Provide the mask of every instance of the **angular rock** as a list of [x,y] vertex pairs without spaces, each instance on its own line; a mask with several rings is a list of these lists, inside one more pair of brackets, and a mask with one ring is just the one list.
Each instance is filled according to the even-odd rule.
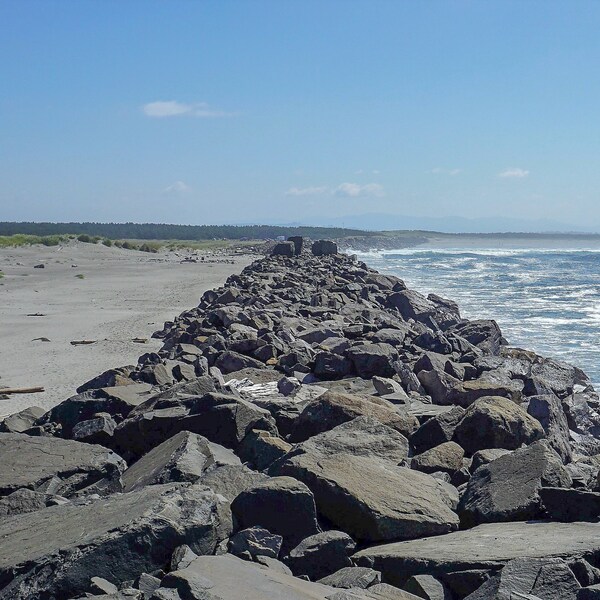
[[175,548],[185,543],[200,554],[212,553],[219,542],[229,536],[231,524],[226,505],[217,495],[201,488],[171,485],[149,487],[127,494],[120,494],[85,504],[58,506],[8,518],[0,523],[0,599],[24,600],[31,598],[71,598],[86,591],[92,576],[103,577],[115,585],[136,578],[141,572],[152,572],[168,563]]
[[391,377],[395,374],[394,363],[397,358],[397,353],[393,347],[387,344],[379,343],[377,344],[366,344],[354,346],[347,351],[347,356],[351,361],[357,374],[364,379],[368,379],[374,376]]
[[0,499],[0,517],[4,517],[32,512],[46,507],[46,498],[45,494],[39,493],[26,488],[22,488],[17,490],[6,496]]
[[429,575],[414,575],[409,579],[404,587],[405,590],[416,595],[417,596],[426,600],[452,600],[452,594],[446,585],[442,582]]
[[321,450],[310,440],[304,444],[300,444],[285,457],[273,465],[270,470],[272,474],[292,476],[304,482],[313,491],[319,513],[336,526],[360,541],[381,541],[393,539],[406,539],[428,535],[435,535],[451,531],[457,527],[458,517],[450,508],[451,501],[442,483],[423,473],[396,466],[389,461],[343,452],[333,455],[325,448]]
[[208,468],[214,465],[215,461],[208,442],[204,437],[183,430],[150,451],[125,471],[122,476],[123,486],[123,491],[128,492],[150,485],[180,482],[196,482]]
[[429,574],[443,581],[447,580],[450,574],[479,569],[498,570],[515,558],[561,558],[565,560],[583,557],[595,557],[600,550],[600,524],[590,523],[511,522],[482,525],[466,530],[435,537],[381,545],[363,550],[353,556],[357,564],[381,571],[385,580],[402,587],[412,575]]
[[240,457],[256,469],[261,471],[269,467],[273,462],[286,454],[292,447],[289,443],[267,431],[253,430],[246,435],[246,436],[236,451]]
[[293,548],[303,539],[320,531],[316,516],[315,500],[312,493],[305,484],[291,477],[277,477],[267,479],[241,492],[232,502],[231,509],[240,530],[255,526],[260,526],[272,533],[283,536],[285,548]]
[[462,523],[467,526],[481,523],[532,519],[538,517],[541,512],[540,487],[570,487],[572,481],[560,458],[543,440],[501,457],[479,468],[472,476],[462,497],[458,508]]
[[549,518],[556,520],[565,522],[582,521],[596,521],[600,516],[600,493],[573,489],[567,489],[555,487],[542,487],[539,491],[542,504]]
[[416,453],[422,453],[430,449],[443,443],[451,441],[456,427],[466,412],[463,408],[457,406],[446,412],[430,418],[423,423],[415,433],[410,437],[410,441],[415,449]]
[[352,538],[342,531],[327,531],[307,537],[297,546],[291,550],[287,558],[286,562],[296,576],[306,575],[312,580],[318,580],[341,569],[352,565],[349,557],[354,551],[356,544]]
[[445,442],[413,458],[411,464],[412,468],[426,473],[445,472],[450,474],[462,468],[463,464],[464,451],[461,446],[453,442]]
[[350,589],[354,588],[365,589],[373,585],[381,583],[381,575],[379,572],[367,567],[354,567],[345,567],[334,573],[320,580],[319,583],[337,588]]
[[46,411],[43,408],[32,406],[4,418],[0,423],[0,432],[5,433],[22,433],[34,425],[36,421],[44,415]]
[[113,418],[107,413],[98,413],[95,417],[89,420],[79,422],[73,427],[72,436],[74,440],[92,444],[97,444],[109,446],[111,442],[115,427],[117,425]]
[[569,435],[570,435],[568,422],[560,400],[552,394],[544,396],[535,396],[528,399],[527,412],[539,421],[543,428],[546,434],[546,438],[551,446],[561,457],[566,464],[572,460],[572,450],[569,441]]
[[237,556],[242,557],[247,554],[254,559],[258,556],[265,556],[273,558],[278,558],[281,548],[283,540],[282,536],[274,534],[261,527],[255,526],[239,531],[230,539],[228,547],[229,552]]
[[331,429],[341,424],[360,416],[369,416],[407,436],[418,428],[418,421],[406,412],[383,399],[370,396],[366,397],[329,391],[307,405],[296,421],[290,440],[294,442],[304,441],[310,437]]
[[336,243],[328,240],[318,240],[313,243],[311,249],[313,256],[323,256],[330,255],[338,253],[338,248]]
[[475,472],[480,466],[487,464],[511,452],[510,450],[497,448],[493,449],[488,449],[480,450],[474,453],[472,457],[471,468],[471,472]]
[[113,452],[102,447],[51,437],[33,437],[21,434],[0,434],[0,496],[7,495],[21,488],[52,494],[67,496],[89,492],[109,492],[120,491],[122,487],[121,476],[126,467],[125,462]]
[[245,466],[239,465],[222,465],[217,468],[207,471],[200,480],[201,484],[209,488],[226,499],[231,502],[242,492],[261,482],[267,480],[267,476],[263,474],[251,470]]
[[544,437],[545,433],[540,423],[512,401],[501,397],[485,397],[478,400],[470,406],[457,426],[454,433],[454,440],[461,445],[467,454],[472,454],[478,450],[490,448],[501,448],[512,450],[518,448],[523,444],[529,444]]
[[327,600],[335,592],[334,588],[316,583],[307,582],[270,568],[245,561],[231,555],[221,556],[201,556],[192,562],[187,568],[170,573],[162,580],[159,590],[176,590],[181,598],[187,600],[241,600]]
[[280,242],[276,244],[271,251],[271,256],[280,256],[293,257],[296,253],[295,249],[295,245],[293,241],[286,241],[284,242]]

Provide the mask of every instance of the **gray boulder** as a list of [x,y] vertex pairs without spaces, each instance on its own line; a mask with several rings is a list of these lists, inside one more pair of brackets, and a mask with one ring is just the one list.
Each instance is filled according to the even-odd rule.
[[561,558],[569,562],[572,558],[595,557],[600,550],[600,524],[594,523],[511,522],[487,524],[441,536],[386,544],[364,549],[353,556],[355,562],[362,566],[368,566],[382,572],[384,580],[403,588],[410,576],[427,573],[446,583],[455,574],[463,578],[466,571],[475,572],[479,570],[498,571],[510,561],[517,558]]
[[417,596],[426,600],[453,600],[452,594],[448,587],[442,582],[430,575],[414,575],[409,579],[404,587],[405,590],[414,594]]
[[356,544],[352,538],[342,531],[327,531],[307,537],[297,546],[291,550],[287,558],[286,562],[296,576],[304,575],[313,580],[320,579],[352,564],[349,557],[354,551]]
[[0,522],[0,600],[24,600],[32,598],[70,598],[87,591],[91,576],[103,577],[115,585],[134,579],[143,572],[152,572],[167,565],[176,546],[187,544],[198,554],[211,554],[220,542],[228,537],[231,531],[230,515],[226,504],[213,492],[197,487],[169,485],[147,487],[135,492],[114,495],[94,502],[51,507],[27,514],[10,517]]
[[72,435],[73,439],[86,443],[110,446],[116,423],[110,414],[106,413],[98,413],[91,419],[78,422],[73,428]]
[[448,411],[430,418],[423,423],[419,428],[410,438],[411,445],[415,448],[415,453],[422,453],[432,448],[441,444],[452,440],[456,427],[466,412],[463,408],[457,406],[452,408]]
[[0,496],[8,495],[21,488],[25,488],[49,494],[56,494],[67,497],[88,492],[100,493],[120,491],[122,489],[121,476],[126,467],[125,462],[113,452],[105,448],[68,440],[50,437],[33,437],[21,434],[5,434],[0,434]]
[[313,256],[321,256],[337,254],[338,252],[338,248],[336,243],[332,241],[328,240],[318,240],[313,243],[311,249]]
[[21,488],[4,497],[0,498],[0,517],[5,517],[18,514],[22,514],[39,510],[46,507],[46,495],[26,488]]
[[518,448],[523,444],[529,444],[544,437],[545,433],[540,423],[519,406],[507,398],[499,397],[485,397],[477,400],[469,407],[454,431],[454,440],[463,447],[467,454],[472,454],[478,450],[489,448],[502,448],[510,450]]
[[276,256],[280,256],[293,257],[296,253],[295,249],[295,245],[293,241],[286,241],[275,244],[271,251],[271,255]]
[[172,572],[163,578],[159,591],[176,591],[178,596],[159,596],[159,598],[180,598],[186,600],[279,600],[328,600],[336,590],[331,587],[305,581],[271,568],[242,560],[234,556],[229,554],[221,556],[200,556],[184,569]]
[[374,376],[391,377],[395,374],[394,363],[398,357],[396,350],[388,344],[377,343],[371,344],[364,344],[353,346],[345,353],[352,363],[357,374],[364,379],[368,379]]
[[150,451],[123,473],[123,491],[127,492],[135,490],[148,485],[178,482],[196,482],[208,468],[216,464],[207,439],[201,436],[183,430]]
[[326,577],[320,579],[319,583],[337,588],[348,589],[356,588],[361,589],[365,589],[377,584],[381,583],[381,575],[379,572],[367,567],[359,567],[352,566],[345,567]]
[[559,398],[552,394],[542,396],[535,396],[528,399],[527,412],[539,421],[543,428],[546,434],[546,438],[551,446],[561,457],[564,463],[570,462],[572,458],[572,452],[569,440],[570,433],[567,418]]
[[453,441],[446,442],[428,450],[412,459],[411,464],[412,468],[426,473],[443,472],[451,474],[463,467],[464,449]]
[[297,419],[290,439],[294,442],[300,442],[360,416],[366,416],[374,418],[383,424],[407,436],[417,429],[418,423],[417,419],[384,399],[371,396],[362,397],[357,395],[328,391],[313,401],[309,403]]
[[32,406],[4,418],[0,423],[0,432],[5,433],[22,433],[34,425],[36,421],[44,415],[46,411],[43,408]]
[[291,476],[303,481],[314,494],[319,513],[340,529],[360,541],[372,542],[394,539],[405,539],[448,532],[456,528],[458,523],[457,515],[450,509],[452,502],[444,485],[429,475],[398,466],[386,460],[348,452],[330,453],[325,442],[320,449],[318,439],[314,438],[297,446],[285,457],[270,467],[271,474]]
[[542,487],[539,491],[540,498],[547,515],[551,519],[565,522],[582,521],[597,521],[600,516],[600,493],[574,489],[567,489],[555,487]]
[[480,523],[531,519],[539,516],[541,512],[540,487],[545,486],[569,488],[572,481],[560,458],[543,440],[525,448],[517,450],[478,468],[472,476],[462,497],[458,508],[462,523],[469,526]]
[[265,556],[278,559],[283,540],[282,536],[272,533],[262,527],[254,526],[237,532],[229,541],[228,549],[230,553],[240,557],[250,556],[253,560],[258,556]]
[[254,485],[241,492],[232,502],[231,509],[239,529],[244,529],[254,526],[260,526],[272,533],[283,536],[285,548],[293,548],[303,539],[320,531],[317,521],[315,502],[312,492],[305,484],[291,477],[273,477]]

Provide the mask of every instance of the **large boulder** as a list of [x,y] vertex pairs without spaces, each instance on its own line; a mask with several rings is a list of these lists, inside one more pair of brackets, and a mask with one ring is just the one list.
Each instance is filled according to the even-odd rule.
[[364,379],[368,379],[374,376],[391,377],[395,374],[394,363],[398,357],[396,350],[388,344],[379,343],[355,345],[345,353],[352,363],[357,374]]
[[411,445],[415,448],[415,453],[422,453],[429,449],[441,444],[452,440],[456,427],[465,414],[465,410],[458,406],[456,406],[447,411],[426,420],[410,438]]
[[570,462],[572,458],[572,450],[569,441],[570,432],[566,415],[563,409],[561,401],[553,394],[541,396],[535,396],[528,399],[527,412],[539,421],[543,428],[546,434],[546,438],[551,446],[561,457],[564,463]]
[[478,450],[490,448],[502,448],[512,450],[518,448],[523,444],[529,444],[544,437],[545,433],[540,423],[514,402],[506,398],[493,396],[481,398],[473,403],[468,409],[454,431],[454,440],[463,447],[467,454],[472,454]]
[[183,543],[199,554],[211,554],[231,532],[231,517],[226,503],[216,494],[204,488],[193,486],[151,486],[126,494],[118,494],[89,503],[58,506],[7,518],[0,522],[0,600],[27,600],[31,598],[73,598],[87,591],[91,577],[99,576],[115,584],[134,579],[143,572],[150,573],[167,565],[174,550]]
[[473,345],[479,348],[488,354],[497,355],[502,347],[507,344],[496,321],[492,320],[474,320],[458,324],[451,329],[452,332],[463,338]]
[[322,256],[336,254],[338,253],[338,248],[336,243],[332,241],[328,240],[318,240],[313,243],[311,248],[313,256]]
[[366,416],[371,417],[407,436],[417,429],[418,423],[416,418],[386,400],[372,396],[363,397],[356,395],[328,391],[307,405],[296,421],[291,437],[291,441],[296,442],[304,441],[310,437],[331,429],[341,424],[360,416]]
[[5,433],[22,433],[34,425],[35,422],[44,415],[46,411],[43,408],[32,406],[4,418],[0,423],[0,432]]
[[275,477],[256,484],[242,492],[232,501],[231,509],[239,529],[244,529],[254,526],[260,526],[272,533],[284,537],[284,547],[292,548],[298,544],[301,540],[320,531],[316,513],[315,500],[311,491],[305,484],[291,477]]
[[365,549],[353,555],[357,564],[370,567],[381,571],[385,580],[402,587],[412,575],[429,574],[448,583],[453,575],[463,577],[467,571],[498,571],[510,561],[519,558],[561,558],[567,561],[588,557],[593,560],[600,551],[600,523],[511,522],[487,524],[441,536],[381,545]]
[[122,478],[125,493],[148,485],[178,482],[196,482],[208,468],[216,464],[207,439],[201,436],[183,430],[150,451],[125,471]]
[[50,494],[58,494],[66,497],[87,492],[113,492],[122,490],[121,475],[126,468],[125,462],[113,452],[103,447],[52,437],[33,437],[21,434],[2,433],[0,437],[0,496],[8,495],[21,488],[25,488]]
[[180,431],[188,431],[202,435],[213,442],[234,449],[252,429],[260,429],[277,433],[275,425],[269,412],[249,402],[230,395],[218,393],[209,393],[198,397],[189,397],[182,403],[177,403],[173,406],[162,408],[154,408],[145,412],[137,412],[118,425],[114,433],[115,446],[119,453],[127,458],[137,459],[145,453]]
[[539,441],[528,447],[512,452],[478,468],[472,476],[458,506],[462,524],[469,526],[481,523],[533,519],[541,514],[541,502],[539,493],[541,487],[570,487],[572,481],[560,458],[548,445],[545,441]]
[[411,464],[412,468],[426,473],[445,472],[450,474],[462,468],[463,464],[464,451],[459,445],[454,442],[445,442],[413,458]]
[[286,562],[296,576],[305,575],[312,580],[318,580],[341,569],[352,565],[350,557],[356,546],[354,540],[344,532],[338,531],[327,531],[307,537],[297,546],[291,550],[287,558]]
[[[219,556],[201,556],[192,561],[186,568],[169,573],[162,581],[158,592],[165,593],[157,598],[179,598],[187,600],[281,600],[328,600],[336,590],[334,588],[317,583],[308,582],[277,570],[242,560],[229,554]],[[170,592],[176,592],[178,595],[165,595]]]
[[304,482],[313,492],[319,513],[335,526],[360,541],[371,542],[435,535],[451,531],[458,526],[458,516],[451,510],[452,500],[443,483],[426,474],[396,465],[392,462],[378,457],[349,452],[332,453],[327,444],[326,434],[321,434],[325,438],[321,444],[320,435],[298,445],[287,455],[270,467],[271,474],[291,476]]

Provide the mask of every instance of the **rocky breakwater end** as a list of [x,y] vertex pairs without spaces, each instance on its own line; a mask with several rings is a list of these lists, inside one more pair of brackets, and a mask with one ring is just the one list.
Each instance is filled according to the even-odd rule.
[[588,378],[578,368],[509,346],[495,321],[463,319],[454,301],[408,289],[400,279],[377,272],[338,251],[334,242],[294,239],[274,246],[272,255],[254,262],[154,335],[164,341],[160,351],[141,355],[137,364],[116,367],[79,386],[78,393],[44,414],[31,408],[0,423],[0,600],[39,599],[241,600],[360,599],[498,600],[512,598],[573,600],[600,597],[600,401]]

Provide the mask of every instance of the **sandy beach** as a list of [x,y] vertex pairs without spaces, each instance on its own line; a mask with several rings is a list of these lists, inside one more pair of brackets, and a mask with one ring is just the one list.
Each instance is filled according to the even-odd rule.
[[[49,408],[75,393],[76,387],[108,368],[135,363],[139,354],[160,348],[161,342],[151,338],[152,333],[181,312],[195,306],[204,291],[222,284],[231,273],[239,272],[253,257],[181,251],[154,254],[76,242],[68,245],[52,247],[36,246],[0,249],[0,269],[4,275],[0,280],[0,386],[14,388],[44,386],[44,393],[11,395],[9,400],[0,400],[0,417],[32,405]],[[90,345],[71,345],[72,341],[97,340]],[[187,257],[194,257],[198,262],[181,262]],[[132,342],[134,338],[148,339],[146,343]],[[33,268],[42,263],[45,268]]]

